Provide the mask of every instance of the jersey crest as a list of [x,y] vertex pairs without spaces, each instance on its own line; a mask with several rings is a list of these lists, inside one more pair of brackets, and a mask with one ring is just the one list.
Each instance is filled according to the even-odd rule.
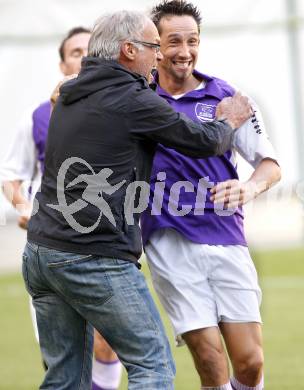
[[201,103],[197,103],[195,107],[195,113],[198,119],[202,122],[211,121],[215,118],[216,106],[214,105],[207,104]]

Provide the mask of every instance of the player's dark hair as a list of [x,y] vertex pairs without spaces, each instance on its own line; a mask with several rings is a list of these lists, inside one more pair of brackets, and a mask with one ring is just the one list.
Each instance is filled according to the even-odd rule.
[[151,17],[159,32],[161,32],[160,25],[161,19],[166,16],[182,16],[187,15],[193,17],[196,22],[198,27],[198,31],[200,32],[201,16],[199,9],[191,3],[184,0],[164,0],[154,7],[151,12]]
[[67,35],[65,37],[62,41],[59,48],[59,54],[61,61],[64,61],[64,48],[66,41],[70,39],[72,37],[78,34],[85,33],[90,33],[92,32],[88,29],[83,27],[75,27],[68,31]]

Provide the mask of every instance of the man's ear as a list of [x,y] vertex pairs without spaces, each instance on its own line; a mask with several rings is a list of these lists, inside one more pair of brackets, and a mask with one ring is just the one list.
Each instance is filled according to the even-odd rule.
[[132,43],[128,42],[124,42],[121,47],[121,52],[128,60],[133,61],[135,58],[137,53],[137,49]]

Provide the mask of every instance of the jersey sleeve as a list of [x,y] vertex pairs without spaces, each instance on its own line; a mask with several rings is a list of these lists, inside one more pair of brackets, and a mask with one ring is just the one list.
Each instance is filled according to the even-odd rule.
[[0,165],[0,181],[13,181],[17,180],[24,181],[31,181],[36,173],[37,161],[37,154],[32,132],[33,125],[32,112],[34,107],[27,110],[22,117],[17,125],[10,143],[8,146],[5,156]]
[[266,131],[264,122],[260,111],[256,104],[252,100],[251,102],[254,112],[253,116],[249,119],[235,132],[233,142],[233,146],[238,153],[255,169],[263,159],[268,158],[273,160],[277,162],[277,157],[274,148],[270,141]]

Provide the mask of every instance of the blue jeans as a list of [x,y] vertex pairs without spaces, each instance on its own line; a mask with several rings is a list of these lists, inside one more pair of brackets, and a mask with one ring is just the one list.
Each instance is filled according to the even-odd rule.
[[115,351],[128,372],[129,390],[168,390],[173,388],[175,369],[170,349],[159,314],[149,292],[142,274],[133,263],[117,259],[103,258],[90,255],[82,255],[54,250],[28,242],[23,255],[23,275],[28,292],[32,296],[37,318],[41,351],[48,368],[40,390],[89,390],[91,386],[92,354],[93,344],[93,327],[99,331]]

